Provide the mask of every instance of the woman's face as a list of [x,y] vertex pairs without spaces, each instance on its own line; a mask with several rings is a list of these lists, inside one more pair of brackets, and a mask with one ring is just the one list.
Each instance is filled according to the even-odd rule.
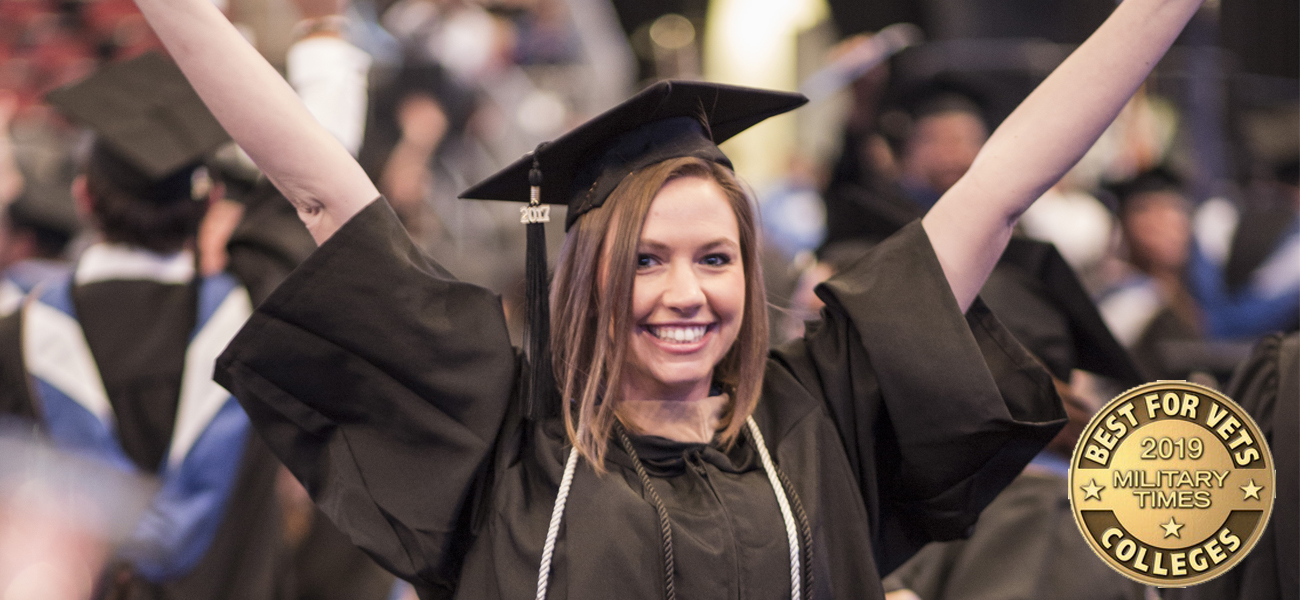
[[692,400],[707,396],[713,369],[729,350],[739,334],[745,303],[745,280],[737,218],[723,190],[712,180],[686,176],[669,182],[655,196],[645,219],[637,252],[637,266],[633,290],[632,322],[623,397],[629,400]]

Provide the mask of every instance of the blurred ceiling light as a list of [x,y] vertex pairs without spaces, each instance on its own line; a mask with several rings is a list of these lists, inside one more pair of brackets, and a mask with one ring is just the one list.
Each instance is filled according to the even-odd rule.
[[567,123],[568,112],[563,100],[559,95],[552,92],[540,90],[534,90],[528,94],[519,105],[515,116],[517,125],[530,135],[540,138],[547,138],[559,134]]
[[[799,36],[830,16],[826,0],[710,0],[703,37],[705,58],[705,79],[716,82],[773,89],[792,90],[797,87],[797,41]],[[729,140],[723,148],[736,167],[755,188],[761,188],[786,172],[795,149],[798,115],[790,113],[766,121]]]
[[651,39],[655,44],[669,50],[678,50],[686,47],[693,43],[695,38],[695,29],[691,22],[683,16],[678,14],[667,14],[655,20],[649,31]]

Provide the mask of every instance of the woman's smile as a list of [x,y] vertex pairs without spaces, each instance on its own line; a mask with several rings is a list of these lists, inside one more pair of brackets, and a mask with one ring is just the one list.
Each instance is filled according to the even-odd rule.
[[693,345],[701,342],[711,327],[710,323],[696,325],[645,325],[644,329],[657,339],[671,346],[684,346]]

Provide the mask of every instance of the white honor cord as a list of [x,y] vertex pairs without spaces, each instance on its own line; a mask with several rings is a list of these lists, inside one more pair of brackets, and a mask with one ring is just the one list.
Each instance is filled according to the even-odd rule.
[[554,505],[542,554],[538,577],[536,600],[545,600],[547,594],[553,554],[558,535],[559,526],[561,522],[577,463],[578,453],[575,446],[570,453],[565,468]]
[[763,437],[752,416],[747,418],[746,423],[752,435],[763,466],[772,487],[775,493],[785,526],[790,557],[791,595],[792,600],[801,600],[802,588],[802,580],[800,550],[795,523],[786,493],[780,482],[773,462],[770,456]]

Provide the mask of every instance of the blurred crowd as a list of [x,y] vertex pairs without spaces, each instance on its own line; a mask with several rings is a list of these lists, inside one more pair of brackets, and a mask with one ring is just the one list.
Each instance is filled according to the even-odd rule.
[[[318,119],[359,159],[420,246],[456,276],[500,292],[515,331],[521,321],[524,232],[513,204],[460,201],[457,193],[657,78],[702,78],[704,14],[665,15],[630,28],[608,0],[300,0],[277,9],[293,17],[276,21],[267,3],[230,1],[219,5],[262,48],[285,47],[283,55],[270,55]],[[1206,108],[1191,91],[1204,77],[1176,49],[1080,164],[1020,218],[1019,235],[1054,245],[1078,284],[1029,273],[1033,290],[1067,326],[1047,329],[1047,342],[1077,347],[1075,360],[1064,362],[1057,383],[1079,423],[1131,380],[1130,372],[1086,374],[1085,326],[1059,302],[1061,284],[1085,299],[1143,380],[1189,379],[1222,388],[1259,340],[1274,332],[1295,332],[1300,322],[1300,94],[1293,78],[1277,93],[1254,97],[1235,91],[1228,61],[1210,78],[1223,96],[1235,100]],[[882,45],[869,34],[836,41],[832,35],[799,44],[800,79],[821,85],[804,118],[821,137],[793,144],[786,173],[764,173],[754,198],[762,210],[774,344],[796,338],[821,307],[815,287],[905,224],[919,217],[967,171],[1005,107],[1016,105],[1021,88],[954,59],[963,48],[913,39]],[[45,94],[112,64],[161,48],[130,0],[0,0],[0,271],[0,311],[13,312],[32,289],[69,268],[98,232],[74,200],[73,183],[92,146],[89,134],[44,103]],[[236,148],[226,148],[209,161],[220,192],[194,242],[202,272],[218,273],[240,259],[240,242],[272,245],[290,267],[312,249],[300,225],[250,236],[246,222],[250,215],[293,212]],[[300,487],[282,472],[276,493],[291,546],[339,544],[344,550],[298,559],[298,598],[342,598],[326,582],[337,564],[368,574],[354,577],[375,599],[410,593],[346,550],[318,520]],[[1000,65],[997,71],[1033,80],[1059,62],[1056,45],[1026,40],[1037,66]],[[5,587],[14,562],[0,550],[0,597],[55,598]],[[1008,322],[1035,309],[1019,304],[996,306],[997,290],[987,290],[993,309]],[[1118,584],[1075,597],[1139,597],[1145,592]],[[87,578],[67,585],[69,599],[103,587]],[[1192,126],[1209,117],[1221,126],[1214,141]],[[915,579],[894,582],[900,593],[927,585]],[[1039,463],[1042,473],[1058,473],[1061,457]],[[556,249],[563,232],[553,226],[550,243]],[[904,572],[923,577],[928,569],[922,564]],[[1057,481],[1048,494],[1065,497]],[[1054,264],[1039,253],[1033,265]],[[1070,439],[1057,452],[1068,459]]]
[[[1222,381],[1260,335],[1296,329],[1300,297],[1300,229],[1296,155],[1293,148],[1262,159],[1248,180],[1224,183],[1217,195],[1198,197],[1191,186],[1185,134],[1178,128],[1186,118],[1176,104],[1150,90],[1151,84],[1136,95],[1093,150],[1075,168],[1021,217],[1018,230],[1024,237],[1053,243],[1081,278],[1110,329],[1134,357],[1147,379],[1200,379],[1214,386]],[[800,331],[800,320],[815,314],[816,300],[809,295],[814,283],[927,210],[971,166],[991,128],[983,94],[971,78],[927,81],[888,101],[887,66],[858,80],[842,153],[819,189],[823,213],[817,213],[803,229],[772,220],[770,214],[808,199],[788,192],[770,197],[769,224],[788,256],[811,250],[792,301],[796,316],[789,321],[788,335]],[[1294,138],[1295,106],[1289,107],[1291,124],[1281,135]],[[821,234],[808,238],[805,229]]]

